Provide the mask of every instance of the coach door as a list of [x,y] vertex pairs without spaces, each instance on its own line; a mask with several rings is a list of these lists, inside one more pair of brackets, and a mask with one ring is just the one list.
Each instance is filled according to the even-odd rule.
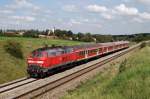
[[98,56],[99,54],[99,49],[96,49],[96,52]]
[[88,50],[85,50],[85,58],[88,58]]

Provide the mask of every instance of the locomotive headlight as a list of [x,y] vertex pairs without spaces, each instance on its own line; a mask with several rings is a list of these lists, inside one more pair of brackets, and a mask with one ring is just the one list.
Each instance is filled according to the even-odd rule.
[[44,62],[45,61],[37,61],[36,64],[40,65],[38,66],[43,66]]
[[36,61],[37,64],[43,64],[45,62],[43,61]]
[[43,61],[35,61],[29,60],[28,63],[39,64],[43,64],[45,62]]

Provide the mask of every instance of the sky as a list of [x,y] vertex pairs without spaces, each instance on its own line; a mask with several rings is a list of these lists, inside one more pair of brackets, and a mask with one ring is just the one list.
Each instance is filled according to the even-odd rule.
[[76,33],[79,32],[90,32],[94,34],[112,34],[116,35],[121,34],[131,34],[144,32],[146,33],[150,32],[150,0],[0,0],[0,28],[3,29],[38,29],[42,30],[55,28],[71,30]]

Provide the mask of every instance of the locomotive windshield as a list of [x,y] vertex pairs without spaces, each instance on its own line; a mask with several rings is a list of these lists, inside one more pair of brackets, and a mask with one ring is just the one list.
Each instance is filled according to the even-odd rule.
[[32,57],[42,57],[43,56],[42,51],[33,51],[32,53]]

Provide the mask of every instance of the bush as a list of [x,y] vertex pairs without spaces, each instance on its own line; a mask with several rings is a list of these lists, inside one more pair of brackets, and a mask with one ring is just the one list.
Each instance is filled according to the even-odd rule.
[[28,31],[23,34],[23,37],[27,37],[38,38],[38,35],[35,31],[31,30],[32,31]]
[[140,46],[140,48],[142,48],[146,47],[146,42],[142,42]]
[[124,70],[125,72],[127,60],[126,59],[120,64],[119,69],[119,73],[123,72]]
[[150,48],[150,40],[147,44]]
[[5,51],[7,52],[11,55],[17,58],[23,59],[22,45],[18,42],[16,41],[8,40],[4,46]]

